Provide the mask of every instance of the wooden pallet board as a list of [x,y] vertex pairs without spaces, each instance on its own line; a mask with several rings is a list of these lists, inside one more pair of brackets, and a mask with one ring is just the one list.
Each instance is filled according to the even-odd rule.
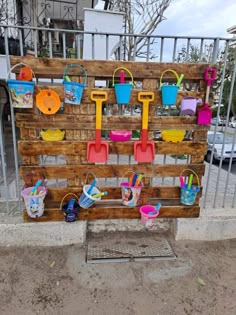
[[[60,207],[60,202],[67,193],[73,192],[79,197],[86,182],[91,182],[93,175],[86,180],[88,174],[95,174],[98,180],[117,180],[117,186],[99,186],[100,190],[109,192],[100,202],[88,209],[80,209],[78,220],[117,219],[134,219],[140,218],[139,207],[127,207],[122,205],[120,183],[122,178],[129,172],[144,173],[143,186],[139,204],[155,204],[162,199],[163,205],[158,218],[198,217],[200,212],[199,202],[202,192],[202,187],[193,206],[187,206],[180,203],[180,188],[166,179],[178,178],[182,171],[187,177],[190,173],[185,169],[192,169],[198,176],[200,183],[205,170],[204,158],[207,148],[207,132],[209,126],[197,125],[196,116],[191,117],[156,116],[156,108],[161,106],[161,96],[159,85],[161,73],[168,68],[174,69],[178,73],[185,73],[184,84],[191,88],[179,91],[176,103],[178,107],[183,97],[188,96],[204,99],[206,90],[203,73],[206,67],[214,65],[198,64],[181,64],[173,63],[106,61],[48,58],[20,57],[11,57],[11,66],[23,62],[31,66],[36,78],[61,79],[66,66],[72,63],[76,63],[86,67],[88,74],[88,85],[84,90],[80,106],[64,104],[64,111],[53,115],[45,115],[34,109],[22,110],[16,109],[16,125],[20,131],[20,138],[18,142],[18,150],[22,157],[22,164],[20,168],[20,175],[23,180],[31,173],[32,184],[36,182],[38,178],[44,176],[50,181],[63,180],[66,187],[50,187],[45,202],[45,212],[43,216],[37,219],[30,219],[25,210],[23,216],[25,221],[60,221],[65,219]],[[132,139],[126,142],[113,142],[108,139],[104,139],[108,144],[110,161],[106,163],[93,164],[87,162],[87,142],[95,138],[95,105],[90,98],[91,91],[98,90],[95,86],[96,79],[111,82],[113,71],[119,66],[127,67],[132,73],[135,81],[139,83],[143,91],[153,91],[155,96],[155,101],[150,104],[148,120],[148,138],[154,142],[156,158],[155,163],[143,163],[117,164],[117,156],[134,156],[134,143],[140,139]],[[116,114],[102,116],[102,129],[107,132],[114,129],[141,130],[142,121],[140,116],[125,116],[119,115],[117,110]],[[190,131],[192,135],[180,143],[166,142],[156,136],[156,130],[173,130],[173,129]],[[61,141],[49,142],[41,140],[40,133],[41,129],[65,129],[65,139]],[[56,82],[48,85],[37,83],[35,89],[35,95],[44,89],[51,89],[58,93],[60,100],[64,103],[64,89],[61,83]],[[174,158],[172,164],[164,162],[162,157],[168,156],[189,155],[188,164],[176,164]],[[63,157],[63,164],[53,163],[42,165],[41,159],[46,156]],[[142,90],[133,88],[129,105],[130,109],[138,104],[138,93]],[[104,89],[108,94],[107,104],[116,104],[116,99],[113,87]],[[69,76],[76,81],[79,77],[75,69],[69,70]],[[165,82],[174,83],[175,79],[171,73],[166,73]],[[160,184],[160,180],[164,180],[165,184]],[[151,184],[153,180],[159,184]],[[20,70],[15,68],[16,73]],[[193,182],[197,183],[196,177]]]

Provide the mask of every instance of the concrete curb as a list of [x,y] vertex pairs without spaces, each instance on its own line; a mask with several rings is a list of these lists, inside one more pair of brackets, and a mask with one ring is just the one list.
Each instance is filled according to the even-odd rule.
[[5,246],[59,246],[75,244],[81,244],[86,241],[87,221],[77,221],[73,223],[59,222],[48,222],[32,223],[4,224],[0,224],[0,245]]
[[235,230],[236,222],[236,218],[222,218],[209,218],[187,219],[177,219],[175,230],[175,240],[198,240],[206,241],[223,240],[236,238],[236,228]]

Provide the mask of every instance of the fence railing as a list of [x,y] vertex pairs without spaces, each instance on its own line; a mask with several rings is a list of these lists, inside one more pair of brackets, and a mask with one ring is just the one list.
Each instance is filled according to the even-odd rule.
[[[213,148],[209,152],[206,164],[206,173],[203,180],[204,185],[202,203],[204,209],[203,213],[207,215],[212,208],[235,208],[236,200],[236,168],[233,163],[236,158],[236,128],[229,128],[230,119],[233,112],[232,106],[236,107],[235,92],[235,78],[236,68],[235,49],[232,45],[233,40],[228,38],[176,36],[153,35],[149,36],[140,34],[103,33],[79,31],[64,29],[55,29],[20,26],[8,26],[0,25],[0,27],[4,34],[4,40],[0,38],[1,45],[0,52],[6,55],[7,71],[10,71],[10,56],[13,51],[12,45],[13,39],[9,39],[9,33],[15,33],[15,41],[18,46],[17,54],[21,56],[32,55],[36,57],[94,59],[110,59],[154,62],[197,63],[210,63],[218,65],[219,73],[217,81],[212,88],[216,95],[215,101],[216,105],[214,110],[217,117],[224,111],[225,126],[214,125],[210,126],[214,136],[213,141]],[[0,130],[1,146],[1,163],[2,167],[1,182],[1,200],[5,202],[7,211],[9,211],[9,201],[13,199],[20,200],[19,194],[21,183],[18,172],[19,161],[17,151],[17,131],[15,127],[14,109],[10,107],[11,117],[12,146],[6,142],[6,131],[3,120],[3,110],[1,107],[1,126]],[[130,110],[122,105],[119,109],[119,115],[138,115],[138,108]],[[177,157],[163,156],[163,163],[172,158],[175,164],[188,162],[189,156],[181,160]],[[173,111],[167,112],[157,106],[156,115],[172,115]],[[13,159],[9,154],[14,157],[14,179],[9,168],[9,159]],[[217,143],[217,135],[218,131],[223,132],[222,144]],[[229,93],[225,95],[224,88],[226,79],[229,83]],[[113,109],[107,106],[107,114],[111,113]],[[220,155],[215,165],[217,149]],[[27,43],[24,39],[24,32],[27,32]],[[189,90],[189,85],[185,84],[184,88]],[[224,163],[226,155],[228,163]],[[224,100],[223,108],[220,106]],[[13,28],[15,32],[10,32]]]

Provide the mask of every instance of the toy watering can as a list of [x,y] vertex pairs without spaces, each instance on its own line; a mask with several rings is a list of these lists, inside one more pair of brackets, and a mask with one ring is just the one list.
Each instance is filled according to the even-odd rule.
[[196,111],[197,105],[201,103],[202,103],[202,99],[197,99],[193,97],[184,97],[181,102],[180,110],[180,114],[185,115],[194,115]]

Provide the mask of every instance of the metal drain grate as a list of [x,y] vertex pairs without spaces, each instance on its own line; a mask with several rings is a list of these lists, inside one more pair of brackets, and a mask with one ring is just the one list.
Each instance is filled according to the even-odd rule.
[[95,240],[89,241],[87,248],[87,263],[117,262],[137,261],[160,260],[172,260],[177,259],[169,243],[166,239],[160,239],[156,240],[144,238],[139,238],[138,240],[134,240],[122,239],[118,241],[117,240],[99,241]]

